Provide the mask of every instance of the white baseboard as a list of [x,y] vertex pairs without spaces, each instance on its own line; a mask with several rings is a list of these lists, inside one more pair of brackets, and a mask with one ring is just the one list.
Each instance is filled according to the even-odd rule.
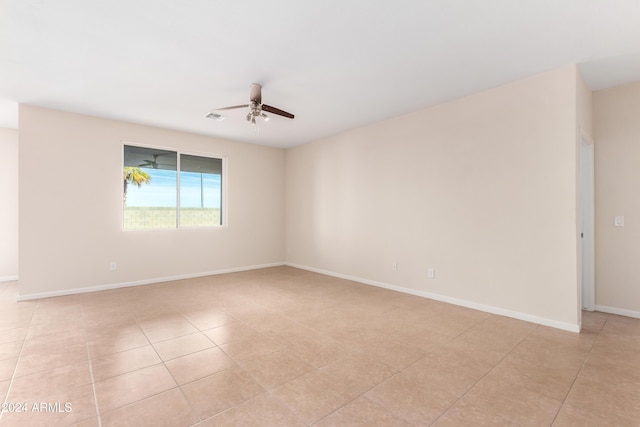
[[17,275],[15,276],[8,276],[0,277],[0,282],[16,281],[18,280],[18,276]]
[[618,308],[605,306],[601,305],[595,305],[595,310],[601,312],[618,315],[640,319],[640,312],[636,311]]
[[[512,318],[577,333],[580,329],[579,325],[554,320],[519,312],[438,294],[398,286],[348,275],[287,262],[280,262],[204,272],[117,283],[47,292],[19,295],[16,300],[23,301],[78,294],[158,283],[163,282],[239,272],[285,265],[330,276],[344,279],[422,297]],[[596,305],[596,310],[608,313],[640,318],[640,313],[632,311]]]
[[504,316],[572,332],[580,333],[580,326],[576,324],[567,323],[519,312],[456,298],[447,296],[393,285],[371,280],[329,271],[287,262],[285,265],[326,275],[353,281],[396,291],[461,306],[481,311]]
[[208,276],[239,272],[272,267],[281,266],[285,264],[281,262],[279,263],[273,263],[249,266],[204,272],[156,278],[134,281],[78,288],[55,291],[29,294],[22,295],[18,295],[17,300],[23,301],[54,297],[116,289],[126,287],[130,287],[179,280]]

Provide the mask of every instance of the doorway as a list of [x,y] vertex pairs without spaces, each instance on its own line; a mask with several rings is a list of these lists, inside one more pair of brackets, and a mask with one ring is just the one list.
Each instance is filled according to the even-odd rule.
[[580,218],[581,274],[581,302],[583,310],[594,311],[595,307],[594,246],[595,242],[594,207],[595,202],[594,181],[594,144],[592,138],[582,134],[580,147]]

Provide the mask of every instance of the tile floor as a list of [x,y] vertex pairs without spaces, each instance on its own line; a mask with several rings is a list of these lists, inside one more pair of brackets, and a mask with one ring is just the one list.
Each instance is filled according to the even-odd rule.
[[124,426],[305,426],[503,426],[640,426],[640,320],[598,313],[583,313],[584,332],[575,334],[291,268],[281,267],[268,269],[19,303],[15,301],[17,283],[0,283],[0,400],[8,410],[0,419],[1,426]]

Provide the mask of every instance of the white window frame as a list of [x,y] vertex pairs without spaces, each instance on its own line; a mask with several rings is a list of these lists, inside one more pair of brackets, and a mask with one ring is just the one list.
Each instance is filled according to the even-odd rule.
[[[121,158],[120,165],[121,171],[124,166],[125,157],[124,150],[125,146],[130,146],[144,148],[176,152],[176,226],[169,228],[150,228],[128,229],[124,228],[124,213],[125,207],[122,192],[120,198],[121,202],[121,226],[122,230],[127,232],[169,230],[192,229],[202,228],[205,229],[220,229],[228,227],[228,195],[228,156],[211,153],[187,150],[183,150],[173,147],[146,144],[122,140],[121,143]],[[221,206],[220,210],[221,224],[217,225],[207,225],[185,226],[180,226],[180,157],[182,154],[186,155],[217,159],[221,160]],[[122,184],[120,184],[120,190],[122,191]]]

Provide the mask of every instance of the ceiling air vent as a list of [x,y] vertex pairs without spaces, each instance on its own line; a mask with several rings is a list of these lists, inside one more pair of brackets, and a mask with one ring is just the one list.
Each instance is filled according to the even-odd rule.
[[226,118],[224,115],[214,112],[209,112],[203,117],[215,120],[220,121],[224,120]]

